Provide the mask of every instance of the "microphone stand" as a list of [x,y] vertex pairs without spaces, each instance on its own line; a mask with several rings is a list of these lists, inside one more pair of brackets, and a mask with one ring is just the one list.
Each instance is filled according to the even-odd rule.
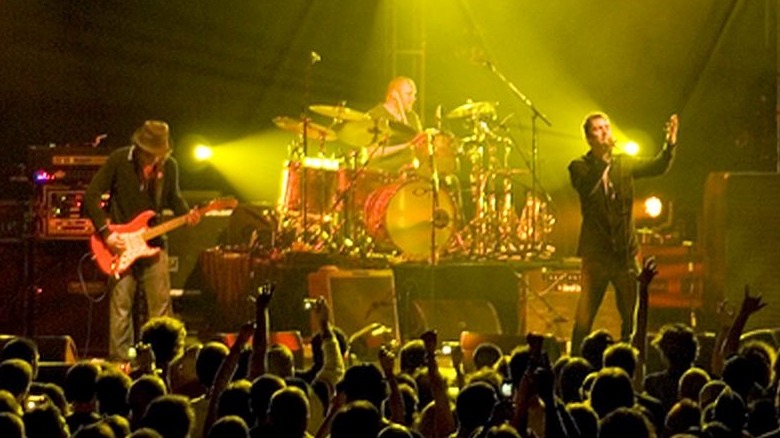
[[[532,132],[532,150],[531,165],[532,185],[531,194],[535,197],[537,192],[538,164],[538,139],[537,120],[540,119],[549,127],[553,126],[546,115],[539,111],[532,101],[524,94],[490,61],[484,61],[484,65],[502,81],[518,99],[530,109],[532,114],[531,120]],[[531,248],[536,248],[536,215],[533,213],[530,224],[531,230]]]

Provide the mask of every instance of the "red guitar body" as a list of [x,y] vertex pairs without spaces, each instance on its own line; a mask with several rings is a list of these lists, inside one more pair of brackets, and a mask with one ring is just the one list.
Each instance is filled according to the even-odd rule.
[[125,242],[126,248],[121,254],[113,254],[100,235],[92,235],[90,242],[91,249],[96,263],[102,272],[117,277],[124,273],[138,258],[150,257],[158,254],[161,248],[153,248],[148,246],[144,237],[144,232],[148,230],[148,221],[155,216],[155,212],[150,209],[139,214],[130,222],[125,224],[109,225],[110,232],[119,232],[121,237]]

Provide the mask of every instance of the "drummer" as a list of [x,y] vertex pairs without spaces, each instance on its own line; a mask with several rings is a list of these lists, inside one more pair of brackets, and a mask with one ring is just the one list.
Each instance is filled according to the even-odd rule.
[[390,122],[391,127],[401,125],[405,128],[417,133],[411,140],[396,145],[392,137],[368,147],[366,155],[369,161],[369,167],[395,173],[410,169],[415,158],[414,150],[410,145],[423,144],[427,141],[419,115],[414,111],[414,105],[416,101],[417,89],[415,82],[410,77],[398,76],[391,80],[388,85],[384,101],[368,111],[368,115],[375,121],[386,121]]

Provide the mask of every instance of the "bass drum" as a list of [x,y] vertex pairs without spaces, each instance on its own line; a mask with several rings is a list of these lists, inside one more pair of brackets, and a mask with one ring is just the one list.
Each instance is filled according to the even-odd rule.
[[439,191],[439,205],[435,213],[433,224],[431,220],[433,196],[431,184],[426,181],[413,180],[396,182],[379,188],[370,195],[366,203],[364,213],[366,227],[368,234],[374,238],[377,251],[400,251],[404,257],[410,260],[424,260],[430,256],[432,226],[435,227],[435,247],[438,252],[445,247],[456,229],[457,212],[455,204],[448,191],[442,187]]

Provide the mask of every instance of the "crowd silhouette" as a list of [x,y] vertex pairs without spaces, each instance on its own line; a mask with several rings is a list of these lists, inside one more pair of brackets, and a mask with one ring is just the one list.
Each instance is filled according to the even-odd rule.
[[[760,296],[745,288],[743,300],[736,313],[718,312],[721,326],[710,351],[704,352],[694,329],[682,323],[665,324],[653,338],[647,335],[648,286],[657,272],[652,258],[645,262],[640,278],[635,329],[631,339],[615,340],[603,329],[592,332],[566,354],[551,348],[545,336],[531,332],[510,352],[488,342],[479,345],[468,362],[457,346],[445,357],[435,330],[429,330],[399,346],[382,344],[373,360],[359,360],[350,353],[348,337],[334,325],[328,302],[320,297],[311,309],[316,330],[311,339],[311,360],[302,368],[288,347],[270,342],[268,307],[273,298],[273,287],[260,287],[254,295],[255,320],[238,327],[234,342],[189,342],[184,324],[172,317],[154,317],[145,324],[130,367],[101,360],[83,360],[71,365],[61,382],[44,382],[39,379],[39,358],[36,343],[24,337],[13,338],[0,349],[0,437],[78,437],[340,438],[409,437],[435,438],[504,437],[594,438],[631,437],[780,437],[777,346],[771,333],[744,337],[743,331],[750,316],[765,306]],[[656,348],[664,365],[650,369],[648,348]]]

